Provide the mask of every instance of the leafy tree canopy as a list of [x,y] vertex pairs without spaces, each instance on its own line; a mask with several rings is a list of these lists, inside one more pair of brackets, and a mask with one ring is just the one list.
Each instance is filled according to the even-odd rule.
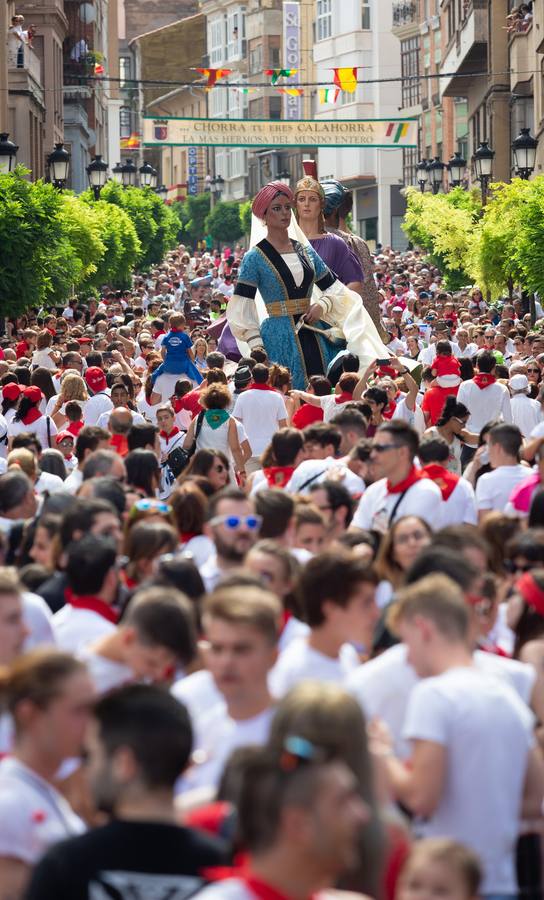
[[216,204],[214,208],[206,218],[205,227],[216,241],[233,242],[240,238],[243,234],[243,228],[240,216],[240,203],[235,202],[220,202]]

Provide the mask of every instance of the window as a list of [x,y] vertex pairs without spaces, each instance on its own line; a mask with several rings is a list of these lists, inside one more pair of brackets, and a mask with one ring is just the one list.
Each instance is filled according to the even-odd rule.
[[249,70],[251,74],[257,73],[262,71],[263,67],[263,48],[262,44],[260,44],[250,50],[249,63]]
[[240,57],[242,50],[242,42],[245,37],[245,8],[240,8],[235,11],[228,12],[227,21],[227,59],[230,60]]
[[370,0],[362,0],[362,26],[361,26],[363,30],[370,30],[371,26],[371,21]]
[[274,121],[281,120],[282,116],[282,98],[278,96],[271,96],[269,99],[269,118]]
[[131,111],[129,107],[120,107],[120,138],[126,138],[130,137],[131,131]]
[[317,41],[325,40],[331,37],[332,33],[332,0],[317,0]]
[[119,62],[120,87],[125,87],[127,82],[131,77],[131,58],[128,56],[120,56]]
[[414,37],[401,41],[401,63],[402,85],[402,107],[407,108],[416,105],[420,102],[419,58],[420,54],[419,41],[419,36]]
[[418,162],[418,148],[407,148],[403,150],[403,182],[404,186],[415,185],[417,176],[416,173],[416,169]]
[[273,68],[278,68],[281,66],[280,55],[280,47],[272,47],[269,49],[270,67]]
[[221,16],[210,21],[209,34],[210,62],[212,66],[221,64],[224,60],[225,30],[225,18]]

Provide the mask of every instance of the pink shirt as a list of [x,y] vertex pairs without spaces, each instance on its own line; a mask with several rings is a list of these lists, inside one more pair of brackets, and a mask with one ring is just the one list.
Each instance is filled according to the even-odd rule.
[[509,504],[518,512],[528,515],[533,495],[541,483],[540,474],[537,472],[532,474],[518,484],[513,490],[509,499]]

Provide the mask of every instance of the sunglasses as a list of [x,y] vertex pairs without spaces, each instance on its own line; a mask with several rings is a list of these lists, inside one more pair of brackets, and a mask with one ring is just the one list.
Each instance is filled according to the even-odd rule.
[[527,368],[528,375],[529,374],[540,374],[540,369],[538,368]]
[[401,445],[390,443],[392,444],[381,444],[377,443],[373,444],[371,450],[381,453],[391,449],[397,449]]
[[516,564],[513,560],[507,560],[509,559],[503,561],[503,566],[506,571],[511,574],[515,574],[519,572],[525,573],[532,570],[538,563],[531,563],[523,565]]
[[308,740],[300,736],[294,735],[287,735],[284,741],[283,748],[279,762],[279,767],[282,772],[288,774],[294,772],[302,765],[310,763],[320,763],[325,761],[326,755],[324,748],[318,747]]
[[145,498],[137,501],[132,507],[131,514],[142,511],[153,511],[161,514],[168,515],[172,512],[172,507],[164,502]]
[[209,521],[212,526],[223,524],[230,530],[238,530],[243,524],[251,531],[258,530],[262,524],[262,517],[257,515],[250,515],[241,517],[222,515],[216,516]]

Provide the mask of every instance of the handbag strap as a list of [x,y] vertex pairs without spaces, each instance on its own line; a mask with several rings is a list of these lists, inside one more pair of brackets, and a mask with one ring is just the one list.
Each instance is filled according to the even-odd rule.
[[51,448],[51,421],[49,416],[46,416],[47,438],[48,443],[48,447]]

